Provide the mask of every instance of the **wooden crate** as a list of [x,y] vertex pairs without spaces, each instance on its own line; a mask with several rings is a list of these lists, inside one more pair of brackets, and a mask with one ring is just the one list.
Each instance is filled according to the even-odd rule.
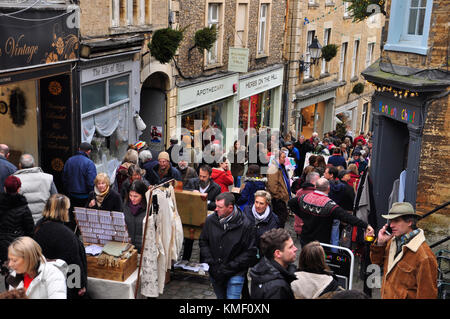
[[125,260],[121,260],[118,267],[111,267],[106,265],[102,266],[97,264],[98,256],[93,256],[87,255],[87,260],[88,276],[91,277],[110,280],[123,282],[137,269],[138,255],[137,251],[138,250],[134,249],[130,257]]

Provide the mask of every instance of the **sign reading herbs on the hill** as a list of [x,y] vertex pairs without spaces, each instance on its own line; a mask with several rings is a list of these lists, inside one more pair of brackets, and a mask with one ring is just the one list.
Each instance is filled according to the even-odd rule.
[[1,11],[0,20],[0,69],[5,70],[23,67],[49,64],[69,60],[74,60],[78,59],[79,43],[77,34],[79,30],[67,21],[71,16],[71,12],[48,10],[47,11],[30,9],[26,11],[15,14],[12,12]]

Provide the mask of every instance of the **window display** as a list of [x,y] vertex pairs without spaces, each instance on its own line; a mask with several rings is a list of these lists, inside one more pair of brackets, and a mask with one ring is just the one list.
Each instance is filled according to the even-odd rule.
[[[222,101],[216,103],[198,108],[192,111],[184,113],[181,120],[182,127],[190,131],[192,136],[194,136],[195,123],[196,119],[202,121],[202,135],[208,128],[218,128],[222,133],[224,129],[222,117],[222,112],[224,111],[224,107],[225,103]],[[216,138],[220,138],[216,136]],[[225,142],[223,139],[223,143]]]
[[114,174],[116,169],[120,164],[123,157],[126,152],[128,145],[129,115],[129,75],[108,79],[98,83],[86,85],[82,87],[82,142],[87,142],[93,144],[93,150],[91,154],[91,158],[96,165],[98,173],[103,172],[108,174],[112,181],[114,180]]
[[258,130],[263,127],[269,127],[270,125],[271,112],[272,108],[271,97],[271,90],[269,90],[249,97],[244,99],[240,100],[239,115],[239,127],[245,130],[250,127]]

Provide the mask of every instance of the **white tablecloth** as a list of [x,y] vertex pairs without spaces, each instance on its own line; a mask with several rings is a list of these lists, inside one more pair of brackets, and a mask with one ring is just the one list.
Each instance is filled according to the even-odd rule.
[[[103,279],[88,277],[88,291],[91,298],[96,299],[135,299],[134,294],[137,280],[138,270],[136,269],[134,273],[129,276],[126,281],[122,282]],[[138,298],[140,299],[144,297],[138,292]]]

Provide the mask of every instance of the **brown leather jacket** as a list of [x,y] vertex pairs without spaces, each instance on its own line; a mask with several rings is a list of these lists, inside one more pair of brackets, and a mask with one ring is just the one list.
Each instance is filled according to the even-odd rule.
[[289,201],[290,197],[288,191],[281,169],[274,165],[270,165],[266,175],[268,180],[266,186],[266,190],[271,194],[273,198],[280,199],[286,202]]
[[410,242],[403,246],[402,250],[394,260],[396,249],[396,241],[392,238],[386,246],[377,246],[375,242],[370,249],[370,256],[372,263],[383,266],[383,278],[381,290],[381,299],[437,299],[437,272],[438,268],[436,258],[434,254],[426,243],[423,230],[420,231]]

